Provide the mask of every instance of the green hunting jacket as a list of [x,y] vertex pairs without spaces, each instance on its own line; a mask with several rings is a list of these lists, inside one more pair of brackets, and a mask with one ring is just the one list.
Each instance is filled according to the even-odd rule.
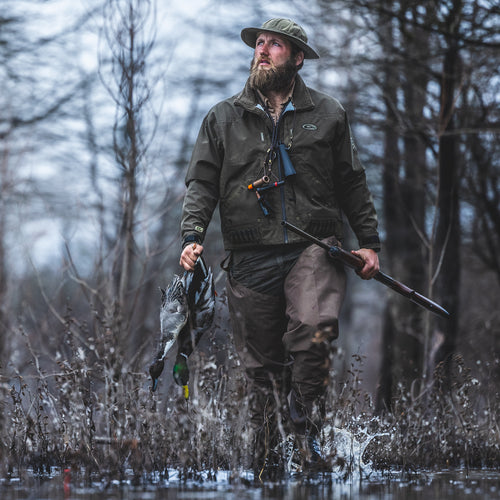
[[[360,248],[371,248],[378,251],[380,244],[377,228],[377,218],[371,194],[367,186],[364,168],[360,163],[345,110],[337,100],[307,87],[301,77],[297,76],[292,98],[276,125],[266,112],[248,82],[241,93],[215,105],[204,118],[192,155],[185,180],[187,188],[183,206],[181,229],[184,244],[195,241],[201,243],[218,202],[225,250],[265,245],[278,245],[302,241],[301,237],[287,230],[280,222],[284,219],[319,238],[333,235],[342,241],[344,213],[358,240]],[[285,144],[296,174],[285,178],[284,184],[261,193],[269,213],[265,215],[256,193],[248,186],[263,176],[270,149],[278,141]],[[271,182],[280,181],[279,160],[272,162]]]

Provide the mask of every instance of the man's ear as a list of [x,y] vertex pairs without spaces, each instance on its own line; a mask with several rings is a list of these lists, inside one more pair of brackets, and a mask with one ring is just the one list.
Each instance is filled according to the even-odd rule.
[[299,51],[295,56],[296,64],[296,66],[298,66],[302,64],[304,60],[304,53],[303,51]]

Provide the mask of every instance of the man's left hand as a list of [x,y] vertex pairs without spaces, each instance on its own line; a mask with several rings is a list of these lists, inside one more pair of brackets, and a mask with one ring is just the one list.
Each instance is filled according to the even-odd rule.
[[358,250],[352,250],[352,254],[356,255],[364,261],[364,265],[361,269],[356,271],[359,276],[363,279],[368,280],[374,277],[378,273],[380,268],[379,263],[378,255],[374,250],[370,249],[363,248]]

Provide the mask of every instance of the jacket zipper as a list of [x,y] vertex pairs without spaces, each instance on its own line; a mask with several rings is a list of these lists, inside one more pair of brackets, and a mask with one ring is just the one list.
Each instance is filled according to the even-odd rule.
[[[282,117],[289,111],[296,110],[290,100],[287,105],[280,115],[275,126],[276,126],[276,148],[278,144],[278,138],[279,126],[281,122]],[[279,187],[280,191],[282,214],[282,220],[285,221],[287,220],[286,215],[286,207],[285,188],[285,184],[283,184]],[[278,160],[279,180],[284,182],[284,169],[282,159],[279,150],[277,156]],[[287,229],[285,225],[283,225],[283,235],[285,244],[289,243],[288,233]]]
[[[278,118],[276,124],[267,111],[259,104],[256,107],[265,113],[271,122],[272,126],[271,137],[271,148],[278,150],[279,138],[278,136],[281,120],[288,111],[295,111],[295,107],[290,100]],[[282,220],[286,222],[286,209],[285,186],[283,183],[280,187],[279,185],[282,214]],[[283,181],[283,173],[281,157],[278,152],[277,156],[278,162],[279,181]],[[285,244],[289,243],[288,232],[286,226],[283,224],[283,236]]]

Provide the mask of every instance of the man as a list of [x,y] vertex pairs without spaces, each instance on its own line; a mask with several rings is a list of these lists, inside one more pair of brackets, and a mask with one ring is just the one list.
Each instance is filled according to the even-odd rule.
[[380,245],[375,211],[362,166],[359,161],[345,111],[337,100],[307,87],[298,73],[305,59],[318,59],[318,55],[308,44],[306,33],[301,26],[288,19],[271,19],[258,28],[244,28],[241,33],[242,40],[255,50],[249,78],[242,92],[215,105],[204,118],[186,176],[187,189],[181,223],[183,246],[179,264],[190,271],[203,251],[202,242],[215,207],[219,203],[223,241],[228,254],[225,268],[228,272],[227,291],[235,344],[249,380],[251,421],[255,434],[255,471],[272,461],[272,449],[277,441],[277,418],[288,414],[300,448],[306,449],[306,459],[318,458],[313,441],[321,422],[315,419],[328,381],[330,344],[338,335],[338,317],[344,294],[345,276],[343,267],[330,260],[324,250],[287,231],[281,221],[286,220],[314,235],[332,242],[342,239],[342,212],[346,216],[360,244],[360,250],[353,252],[366,262],[358,275],[369,280],[379,269],[377,253]]

